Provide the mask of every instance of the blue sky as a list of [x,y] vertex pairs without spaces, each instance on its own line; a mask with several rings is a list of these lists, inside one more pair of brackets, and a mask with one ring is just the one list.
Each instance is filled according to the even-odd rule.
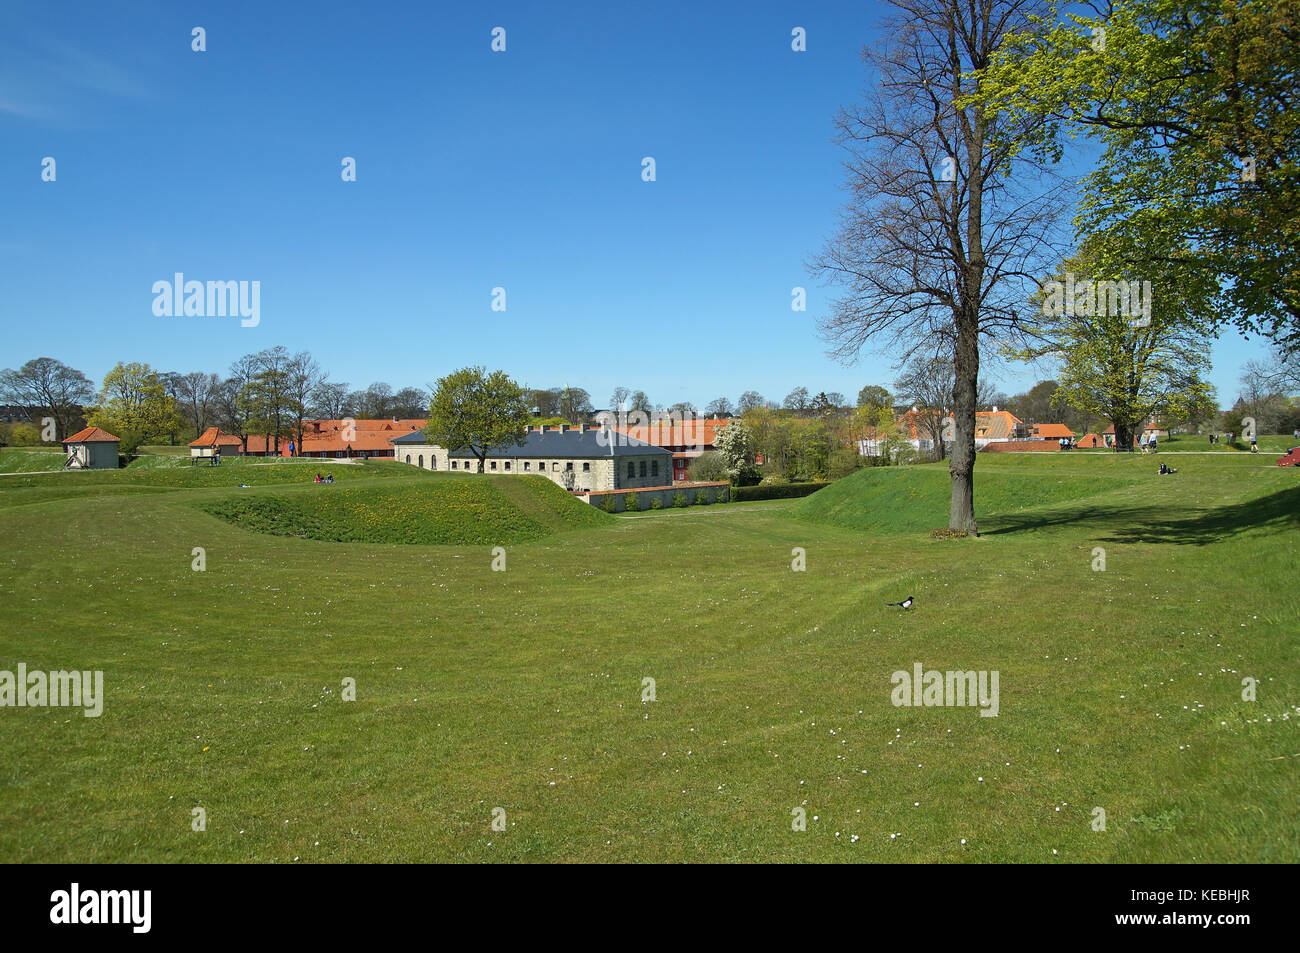
[[[858,56],[885,5],[872,1],[808,6],[782,3],[524,4],[9,3],[0,18],[0,306],[4,327],[0,368],[48,354],[99,378],[118,360],[144,361],[161,370],[223,372],[239,355],[277,344],[311,350],[335,380],[419,387],[466,363],[501,368],[531,386],[582,385],[602,407],[615,384],[644,389],[656,403],[709,400],[753,389],[777,401],[797,385],[854,396],[864,383],[890,384],[895,376],[888,356],[867,354],[852,368],[829,359],[813,328],[833,290],[817,287],[804,265],[830,234],[842,201],[841,151],[831,142],[833,113],[857,99],[867,76]],[[261,281],[261,322],[249,329],[235,318],[155,317],[151,285],[180,271],[189,279]],[[1235,393],[1240,363],[1264,352],[1230,332],[1216,345],[1214,379],[1225,407]],[[1043,375],[1015,364],[998,372],[999,388],[1013,394]],[[809,289],[806,313],[789,307],[794,285]],[[340,180],[342,157],[356,158],[357,182]],[[505,27],[507,52],[491,52],[491,30]],[[796,25],[807,29],[807,52],[789,48]],[[191,51],[191,29],[205,28],[207,52]],[[655,157],[657,181],[641,181],[643,156]],[[40,181],[45,156],[57,161],[57,181]],[[506,312],[491,310],[494,287],[506,289]]]

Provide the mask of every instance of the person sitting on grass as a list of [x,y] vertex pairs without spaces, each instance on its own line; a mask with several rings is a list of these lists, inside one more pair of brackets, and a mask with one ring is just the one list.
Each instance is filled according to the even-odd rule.
[[322,477],[318,472],[315,476],[315,483],[318,484],[324,482]]
[[1175,474],[1178,472],[1176,468],[1172,468],[1163,462],[1162,462],[1158,471],[1159,475]]
[[331,484],[335,483],[332,473],[326,475],[325,482]]

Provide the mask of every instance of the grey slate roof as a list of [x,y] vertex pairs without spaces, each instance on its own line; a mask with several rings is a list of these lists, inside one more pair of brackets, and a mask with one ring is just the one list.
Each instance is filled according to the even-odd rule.
[[[529,430],[523,444],[496,448],[487,454],[487,458],[593,458],[653,455],[658,454],[671,458],[671,453],[667,450],[614,431],[603,438],[599,429],[558,431],[549,429],[545,432]],[[421,430],[392,439],[393,444],[429,445],[435,443]],[[453,457],[469,457],[474,455],[468,449],[462,448],[448,454]]]

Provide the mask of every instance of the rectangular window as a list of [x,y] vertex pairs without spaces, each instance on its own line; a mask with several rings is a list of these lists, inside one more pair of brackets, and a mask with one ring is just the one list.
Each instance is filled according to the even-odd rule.
[[640,463],[639,469],[641,478],[645,478],[647,474],[647,463],[643,459]]
[[656,477],[659,475],[659,461],[655,459],[652,463],[652,475]]
[[590,462],[583,462],[583,472],[590,472]]
[[573,471],[573,464],[571,461],[567,462],[565,468],[567,473]]
[[523,465],[524,472],[530,472],[531,466],[530,462],[526,461]]
[[635,464],[633,461],[629,461],[627,465],[627,477],[630,479],[635,477]]
[[490,465],[490,469],[492,470],[496,470],[497,468],[497,463],[496,461],[492,461]]
[[453,460],[450,467],[454,470],[458,468],[458,462]]
[[504,470],[509,471],[511,470],[511,462],[508,461],[504,463]]
[[559,462],[553,462],[552,467],[552,472],[559,472]]

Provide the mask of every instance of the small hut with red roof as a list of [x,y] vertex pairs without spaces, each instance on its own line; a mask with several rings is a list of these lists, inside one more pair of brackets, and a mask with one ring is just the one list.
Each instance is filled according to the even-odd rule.
[[62,441],[66,455],[64,467],[68,469],[117,469],[119,465],[120,438],[96,427],[88,427]]

